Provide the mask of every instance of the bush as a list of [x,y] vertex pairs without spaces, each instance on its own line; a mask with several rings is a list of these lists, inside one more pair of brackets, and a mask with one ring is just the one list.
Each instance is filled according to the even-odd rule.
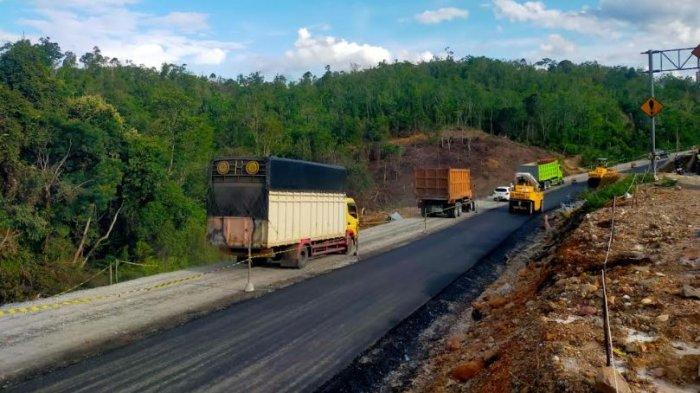
[[622,196],[629,189],[634,179],[635,184],[639,184],[653,181],[653,175],[648,173],[647,174],[634,176],[632,175],[627,175],[620,180],[614,183],[606,185],[600,188],[594,190],[583,192],[582,197],[585,201],[585,209],[588,211],[596,210],[604,206],[615,197]]

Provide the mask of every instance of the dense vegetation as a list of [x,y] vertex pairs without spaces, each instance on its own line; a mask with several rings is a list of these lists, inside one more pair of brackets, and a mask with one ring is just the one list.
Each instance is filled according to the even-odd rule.
[[[258,73],[231,79],[193,75],[183,66],[165,64],[159,71],[104,57],[97,49],[78,58],[45,38],[36,44],[23,40],[0,47],[0,302],[60,292],[84,280],[115,259],[150,265],[132,268],[131,275],[171,269],[217,258],[203,242],[208,161],[216,154],[271,154],[345,164],[350,168],[353,191],[361,194],[373,182],[366,170],[368,160],[397,151],[388,140],[421,131],[434,134],[446,128],[471,127],[568,154],[583,154],[587,159],[603,153],[616,159],[638,155],[647,148],[648,121],[637,108],[647,93],[647,78],[636,69],[544,60],[536,66],[475,57],[449,58],[416,65],[407,63],[383,64],[365,71],[326,72],[320,77],[307,73],[294,82],[279,76],[268,82]],[[676,132],[683,146],[700,142],[700,88],[690,80],[667,77],[660,81],[656,94],[668,107],[660,119],[658,140],[662,147],[673,147]]]

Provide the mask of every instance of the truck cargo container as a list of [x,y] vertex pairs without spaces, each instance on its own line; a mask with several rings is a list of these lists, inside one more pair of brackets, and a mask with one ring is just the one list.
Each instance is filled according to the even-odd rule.
[[545,158],[532,163],[523,164],[518,167],[518,172],[525,173],[529,173],[539,182],[541,189],[547,189],[554,185],[563,184],[563,174],[559,160],[555,158]]
[[431,214],[444,213],[453,217],[459,217],[463,211],[475,210],[475,203],[473,199],[473,194],[470,176],[470,171],[467,169],[449,168],[421,168],[414,170],[415,193],[422,216],[426,217]]
[[346,196],[345,187],[347,172],[343,167],[269,156],[271,157],[224,157],[213,160],[211,167],[211,183],[208,207],[208,220],[207,237],[211,243],[224,250],[239,256],[247,256],[249,251],[254,257],[269,258],[285,266],[302,267],[312,257],[335,252],[355,253],[358,236],[358,223],[357,210],[354,200]]

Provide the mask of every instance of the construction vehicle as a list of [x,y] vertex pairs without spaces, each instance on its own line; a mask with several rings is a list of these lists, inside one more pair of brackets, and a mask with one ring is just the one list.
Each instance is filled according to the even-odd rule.
[[587,182],[589,187],[594,188],[604,185],[608,184],[613,183],[619,179],[620,177],[619,173],[615,170],[608,167],[608,160],[605,158],[598,158],[596,166],[592,171],[588,172],[588,178]]
[[538,182],[541,189],[547,189],[552,186],[561,184],[564,182],[563,177],[563,172],[559,160],[555,158],[542,158],[535,162],[531,163],[523,164],[518,167],[518,172],[523,173],[530,173]]
[[211,165],[211,183],[208,207],[207,239],[214,245],[236,256],[268,259],[284,266],[302,268],[310,258],[331,253],[356,254],[359,231],[359,222],[355,201],[345,194],[347,171],[343,167],[269,156],[265,157],[223,157],[214,159]]
[[461,216],[462,212],[467,212],[475,209],[469,169],[449,168],[420,168],[414,170],[415,194],[423,217],[435,214],[443,213],[456,218]]
[[543,208],[544,194],[540,184],[534,176],[527,172],[517,172],[515,175],[515,183],[513,189],[510,194],[509,209],[509,213],[524,212],[530,214],[542,212]]

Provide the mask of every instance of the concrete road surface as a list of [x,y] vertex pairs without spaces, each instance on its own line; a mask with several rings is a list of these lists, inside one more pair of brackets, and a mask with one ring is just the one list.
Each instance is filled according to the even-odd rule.
[[[484,213],[399,248],[373,257],[360,264],[354,264],[277,291],[263,297],[246,301],[129,345],[11,387],[9,391],[46,391],[57,392],[102,391],[142,392],[147,391],[200,391],[255,392],[307,391],[315,389],[352,361],[357,355],[466,271],[483,256],[496,247],[513,231],[522,225],[529,217],[509,214],[505,206]],[[547,195],[545,209],[552,208],[573,197],[585,187],[574,183],[553,191]]]

